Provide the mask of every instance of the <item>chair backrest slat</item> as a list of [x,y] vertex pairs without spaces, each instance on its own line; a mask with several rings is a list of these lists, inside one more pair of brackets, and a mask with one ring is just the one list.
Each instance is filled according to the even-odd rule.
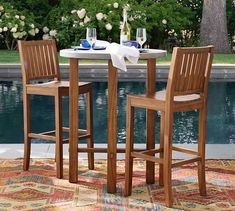
[[25,83],[29,83],[31,80],[48,79],[55,79],[60,80],[59,62],[58,61],[56,45],[55,40],[40,40],[38,41],[18,41],[18,45],[20,54],[22,68],[23,78],[25,82]]
[[32,61],[32,65],[33,69],[31,70],[32,72],[32,77],[37,77],[37,74],[40,74],[37,72],[41,70],[38,70],[37,59],[37,52],[35,48],[35,46],[31,46],[33,47],[29,48],[30,54]]
[[210,74],[212,62],[214,51],[214,46],[208,46],[206,47],[180,48],[174,48],[171,65],[168,79],[167,90],[172,93],[172,96],[183,95],[198,93],[200,94],[204,92],[205,87],[207,86]]

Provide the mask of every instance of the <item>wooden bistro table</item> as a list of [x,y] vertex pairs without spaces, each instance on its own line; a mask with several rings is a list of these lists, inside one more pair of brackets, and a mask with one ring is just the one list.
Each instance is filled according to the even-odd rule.
[[[84,50],[64,49],[60,51],[60,56],[69,58],[69,79],[70,83],[69,96],[69,163],[69,181],[73,183],[77,183],[78,167],[78,147],[77,143],[78,137],[78,94],[79,68],[78,69],[79,60],[85,59],[94,60],[100,59],[101,60],[108,60],[108,136],[106,153],[108,153],[107,160],[107,193],[116,193],[116,166],[117,152],[126,152],[122,149],[117,149],[117,81],[118,83],[117,74],[117,69],[112,65],[111,56],[106,50]],[[153,95],[155,92],[156,70],[156,59],[167,55],[165,50],[149,49],[147,53],[140,53],[140,59],[147,60],[147,80],[146,89],[147,95]],[[147,124],[152,126],[147,131],[147,148],[150,149],[155,147],[155,134],[154,130],[155,126],[155,112],[151,110],[147,110]],[[154,164],[150,162],[147,162],[147,176],[146,183],[154,183]],[[99,148],[95,148],[93,152],[99,152]]]

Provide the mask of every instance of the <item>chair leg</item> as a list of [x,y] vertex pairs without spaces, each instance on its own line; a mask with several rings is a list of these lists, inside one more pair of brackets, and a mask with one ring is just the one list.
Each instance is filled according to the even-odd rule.
[[126,121],[126,146],[125,165],[125,181],[124,196],[130,196],[132,191],[132,184],[133,166],[133,158],[131,155],[132,150],[133,152],[134,127],[134,109],[135,108],[131,107],[129,98],[127,98],[127,102]]
[[[91,88],[87,94],[86,92],[86,126],[87,130],[90,135],[90,137],[87,141],[87,147],[90,148],[94,148],[93,133],[93,113],[92,96],[92,91]],[[90,170],[93,170],[94,168],[94,152],[88,152],[88,166]]]
[[[165,125],[164,120],[165,116],[164,118],[165,113],[162,111],[161,110],[160,121],[160,149],[164,149],[164,123]],[[163,164],[159,164],[159,185],[162,186],[164,185],[164,181],[162,180],[164,180],[163,171]],[[160,158],[163,159],[164,155],[163,157],[164,153],[162,152],[160,152]]]
[[30,95],[29,95],[24,91],[23,97],[23,101],[24,117],[24,157],[23,168],[25,171],[29,169],[30,158],[31,146],[31,137],[30,139],[28,135],[30,132]]
[[[156,111],[147,109],[146,114],[146,149],[149,150],[154,149],[155,147],[155,115]],[[151,161],[146,160],[146,183],[149,184],[154,184],[155,182],[155,163]],[[150,153],[149,155],[154,156],[154,153]]]
[[172,207],[173,203],[172,188],[172,174],[171,170],[172,160],[172,138],[173,120],[173,113],[171,112],[166,112],[165,116],[164,135],[164,158],[163,163],[164,173],[164,184],[165,200],[166,204],[168,207]]
[[56,157],[56,172],[57,178],[63,178],[63,150],[62,133],[62,99],[58,91],[57,95],[55,97],[55,128],[56,146],[56,151],[55,149]]
[[202,161],[198,162],[198,177],[200,194],[201,196],[205,196],[206,194],[206,186],[205,169],[205,153],[206,127],[206,108],[204,108],[199,110],[199,130],[198,147],[198,151],[200,158],[201,156],[201,160]]

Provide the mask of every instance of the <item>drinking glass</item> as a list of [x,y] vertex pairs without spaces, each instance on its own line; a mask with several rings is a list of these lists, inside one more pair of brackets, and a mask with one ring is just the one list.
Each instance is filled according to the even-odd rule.
[[146,34],[146,29],[144,28],[137,28],[136,35],[136,40],[140,45],[141,50],[143,45],[145,43],[147,39]]
[[97,37],[96,39],[96,28],[87,28],[86,35],[86,39],[89,43],[91,47],[92,50],[93,45],[96,41]]

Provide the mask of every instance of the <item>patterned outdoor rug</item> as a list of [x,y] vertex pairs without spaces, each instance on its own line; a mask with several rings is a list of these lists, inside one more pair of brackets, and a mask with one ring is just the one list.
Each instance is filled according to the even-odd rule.
[[[118,210],[123,211],[144,210],[148,211],[153,210],[174,210],[164,207],[164,196],[163,189],[156,184],[145,186],[145,163],[141,161],[135,161],[134,166],[134,175],[132,196],[127,198],[123,197],[124,173],[124,161],[118,161],[118,175],[117,194],[107,194],[106,189],[106,160],[100,160],[96,161],[94,171],[87,170],[87,161],[79,161],[79,175],[77,184],[72,184],[68,182],[68,162],[65,160],[65,175],[64,179],[56,179],[55,174],[55,164],[54,160],[34,160],[31,162],[30,171],[22,171],[22,160],[0,160],[0,210],[36,210],[40,211],[47,210],[72,210],[95,211],[97,210],[114,211]],[[235,161],[227,160],[209,160],[206,164],[207,188],[208,197],[202,197],[199,195],[197,179],[197,169],[195,165],[186,165],[185,167],[175,168],[173,172],[174,198],[174,209],[179,210],[208,210],[212,211],[223,210],[230,211],[235,210]],[[156,169],[156,182],[158,176]]]

